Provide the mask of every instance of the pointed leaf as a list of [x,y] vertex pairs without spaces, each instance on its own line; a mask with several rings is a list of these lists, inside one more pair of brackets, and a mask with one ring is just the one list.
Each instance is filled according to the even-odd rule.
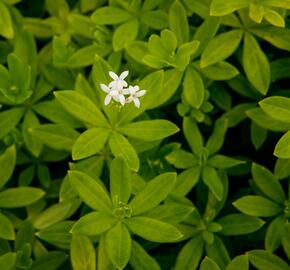
[[177,240],[181,238],[183,236],[182,235],[173,225],[159,221],[158,220],[145,217],[133,217],[131,218],[126,220],[126,223],[131,231],[141,237],[149,241],[162,243],[167,242],[172,242]]
[[74,190],[78,193],[80,197],[87,205],[96,210],[104,211],[110,213],[112,212],[112,204],[108,194],[104,187],[100,183],[102,182],[98,179],[94,179],[82,172],[78,171],[68,171],[70,182]]
[[176,173],[164,173],[154,178],[145,185],[145,186],[131,201],[129,205],[132,209],[132,214],[137,215],[145,212],[153,208],[161,203],[168,195],[174,187],[176,178]]
[[116,219],[110,214],[109,214],[102,212],[92,212],[81,217],[74,225],[70,232],[73,234],[78,234],[90,236],[94,236],[99,235],[105,232],[111,228],[116,222]]
[[119,269],[123,269],[127,264],[129,261],[131,254],[131,244],[132,242],[130,234],[128,230],[124,224],[120,222],[117,225],[108,231],[105,236],[105,250],[107,255],[110,259],[114,266]]
[[140,162],[136,151],[126,138],[121,134],[119,133],[113,133],[110,138],[109,141],[109,145],[112,152],[115,157],[121,157],[127,164],[130,169],[134,171],[138,171],[139,170]]

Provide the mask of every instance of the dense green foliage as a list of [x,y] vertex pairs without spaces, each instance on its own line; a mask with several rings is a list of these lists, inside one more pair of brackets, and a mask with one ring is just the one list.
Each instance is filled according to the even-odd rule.
[[0,0],[0,270],[70,270],[110,270],[119,269],[152,270],[250,270],[290,270],[290,95],[287,85],[290,77],[290,0],[33,0]]

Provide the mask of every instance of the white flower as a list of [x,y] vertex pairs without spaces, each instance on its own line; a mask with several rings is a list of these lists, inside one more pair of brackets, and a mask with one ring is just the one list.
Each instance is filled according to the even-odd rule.
[[139,108],[140,106],[140,102],[139,97],[144,96],[146,92],[146,90],[141,90],[140,91],[139,86],[129,86],[129,88],[123,90],[123,94],[127,94],[131,95],[127,98],[126,102],[129,103],[133,101],[136,107]]
[[122,92],[123,90],[123,88],[115,89],[117,88],[111,88],[107,86],[104,84],[100,84],[100,86],[103,91],[107,93],[107,96],[105,97],[104,104],[107,105],[109,104],[112,98],[117,102],[120,102],[122,106],[123,105],[125,104],[125,98]]
[[125,71],[120,74],[120,76],[119,76],[115,73],[111,71],[109,71],[109,74],[110,76],[113,80],[109,85],[110,88],[119,89],[123,88],[128,86],[128,84],[124,79],[128,76],[129,72],[130,71]]
[[[111,71],[109,71],[109,75],[114,80],[110,82],[109,85],[101,84],[100,83],[100,88],[107,94],[104,101],[104,104],[107,105],[111,102],[112,99],[123,106],[126,104],[124,103],[129,103],[134,102],[135,105],[138,109],[140,106],[140,102],[139,97],[145,95],[146,91],[147,90],[141,90],[140,91],[139,86],[129,86],[127,89],[128,84],[124,79],[128,76],[129,72],[127,71],[122,72],[120,76]],[[129,95],[126,99],[125,95]]]

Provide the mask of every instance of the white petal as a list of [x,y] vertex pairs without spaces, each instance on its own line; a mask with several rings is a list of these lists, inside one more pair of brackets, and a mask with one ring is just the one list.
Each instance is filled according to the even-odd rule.
[[113,97],[114,96],[118,96],[119,95],[119,91],[117,90],[111,90],[109,93],[109,95]]
[[111,96],[109,95],[107,95],[104,101],[104,103],[106,106],[110,103],[111,99]]
[[140,100],[138,98],[134,98],[133,100],[136,107],[139,108],[140,106]]
[[123,80],[124,79],[128,76],[129,72],[130,71],[126,71],[122,72],[120,76],[118,77]]
[[111,90],[110,89],[107,85],[103,84],[100,84],[100,88],[105,92],[107,93]]
[[131,103],[132,102],[134,98],[131,96],[130,95],[127,99],[127,103]]
[[108,87],[113,89],[117,88],[117,81],[113,81],[109,83]]
[[122,105],[126,104],[125,103],[125,97],[122,95],[117,96],[119,97],[119,101],[121,104]]
[[122,89],[122,93],[123,95],[127,95],[131,93],[130,92],[128,88],[124,88],[126,89]]
[[141,90],[137,92],[136,95],[138,97],[144,96],[146,94],[146,90]]
[[134,95],[135,93],[134,87],[133,86],[129,86],[129,91],[131,95]]
[[125,81],[123,80],[121,81],[122,83],[122,87],[127,87],[128,85],[129,84]]
[[121,90],[128,85],[127,84],[126,82],[121,80],[114,81],[116,82],[116,89]]
[[117,80],[119,79],[118,75],[115,73],[111,71],[109,71],[109,75],[112,79]]

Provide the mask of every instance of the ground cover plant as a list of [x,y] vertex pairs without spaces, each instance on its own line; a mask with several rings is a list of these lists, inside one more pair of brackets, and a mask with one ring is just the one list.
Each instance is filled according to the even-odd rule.
[[290,270],[290,93],[288,87],[290,75],[290,0],[33,0],[0,0],[0,270],[70,270],[110,270],[119,269],[152,270],[251,270]]

